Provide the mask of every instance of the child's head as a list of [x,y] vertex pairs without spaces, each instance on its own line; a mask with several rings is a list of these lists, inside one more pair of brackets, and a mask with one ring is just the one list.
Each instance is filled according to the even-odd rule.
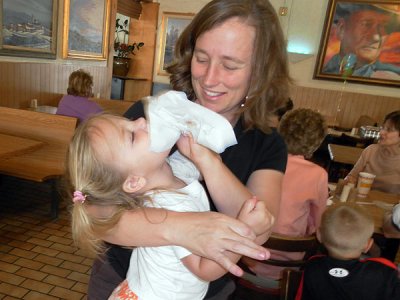
[[312,156],[313,152],[317,149],[323,140],[326,134],[326,125],[324,119],[321,114],[310,109],[301,108],[290,111],[284,114],[279,126],[279,131],[284,139],[288,149],[288,153],[295,155],[302,155],[308,158]]
[[71,73],[69,77],[69,81],[68,85],[67,92],[69,95],[85,97],[92,97],[93,95],[92,91],[93,85],[93,78],[91,74],[82,69],[80,69]]
[[[165,159],[168,153],[154,153],[149,151],[149,138],[146,122],[143,118],[133,121],[120,117],[105,114],[93,117],[84,122],[78,127],[70,144],[67,161],[68,178],[71,185],[71,194],[75,194],[72,216],[72,231],[74,239],[79,245],[96,251],[100,250],[101,243],[96,237],[103,234],[117,223],[122,212],[142,206],[144,199],[143,195],[148,175],[155,171]],[[94,205],[98,208],[95,214],[90,208]]]
[[353,203],[340,203],[328,207],[322,216],[320,228],[318,229],[317,234],[320,241],[326,248],[331,256],[340,259],[351,259],[358,258],[363,252],[367,252],[373,243],[372,236],[374,229],[374,223],[371,217],[359,206]]

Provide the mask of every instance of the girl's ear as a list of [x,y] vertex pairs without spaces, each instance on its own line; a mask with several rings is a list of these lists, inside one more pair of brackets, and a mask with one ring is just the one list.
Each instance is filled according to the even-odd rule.
[[123,184],[123,190],[128,193],[133,193],[137,192],[143,188],[146,184],[146,180],[144,177],[132,175],[129,175]]
[[364,250],[363,248],[363,253],[366,253],[370,250],[374,243],[374,239],[372,238],[370,238],[365,246]]

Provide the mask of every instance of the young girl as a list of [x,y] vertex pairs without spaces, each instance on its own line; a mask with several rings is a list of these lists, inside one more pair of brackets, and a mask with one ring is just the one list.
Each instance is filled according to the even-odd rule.
[[[142,118],[132,121],[119,117],[104,114],[91,118],[79,126],[70,145],[68,159],[68,175],[73,190],[72,233],[74,239],[80,247],[99,253],[105,248],[99,237],[112,235],[120,219],[135,216],[129,213],[136,209],[146,206],[178,211],[204,211],[209,209],[208,200],[203,188],[198,181],[199,173],[192,163],[177,152],[168,158],[169,150],[159,153],[149,151],[150,142],[146,121]],[[208,281],[213,281],[227,272],[216,263],[192,254],[187,250],[178,246],[165,246],[163,247],[140,247],[133,250],[127,279],[116,288],[109,299],[202,299],[207,291]],[[264,217],[265,208],[263,202],[251,198],[243,206],[237,218],[251,226]],[[149,223],[159,223],[165,220],[154,219],[149,212],[148,217]],[[231,254],[233,258],[238,259],[237,255]],[[169,218],[166,211],[164,218]]]

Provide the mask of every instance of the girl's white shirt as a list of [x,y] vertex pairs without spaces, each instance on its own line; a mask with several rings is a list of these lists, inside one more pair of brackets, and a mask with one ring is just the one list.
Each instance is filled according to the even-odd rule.
[[[180,260],[192,253],[186,249],[178,246],[164,246],[162,247],[139,247],[133,250],[127,277],[129,288],[141,299],[152,300],[179,299],[183,300],[191,299],[189,300],[203,299],[208,289],[208,283],[200,279],[190,272]],[[168,159],[175,176],[184,181],[188,185],[177,191],[169,191],[151,192],[153,203],[147,203],[147,206],[156,207],[160,207],[175,211],[205,211],[209,210],[209,204],[207,196],[203,187],[198,180],[200,174],[194,164],[184,157],[178,151],[171,155]]]

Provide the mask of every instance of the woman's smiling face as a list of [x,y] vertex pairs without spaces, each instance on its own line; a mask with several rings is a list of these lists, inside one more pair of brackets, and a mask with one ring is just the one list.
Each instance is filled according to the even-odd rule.
[[212,110],[222,115],[226,118],[233,124],[237,121],[236,113],[245,99],[248,91],[252,68],[252,61],[255,35],[255,31],[254,27],[248,25],[239,19],[235,17],[208,31],[199,36],[196,42],[195,48],[191,63],[192,84],[199,104]]
[[398,144],[400,143],[400,131],[395,128],[393,123],[389,121],[386,121],[383,125],[380,131],[379,145],[380,144],[385,146],[389,146],[393,145]]

